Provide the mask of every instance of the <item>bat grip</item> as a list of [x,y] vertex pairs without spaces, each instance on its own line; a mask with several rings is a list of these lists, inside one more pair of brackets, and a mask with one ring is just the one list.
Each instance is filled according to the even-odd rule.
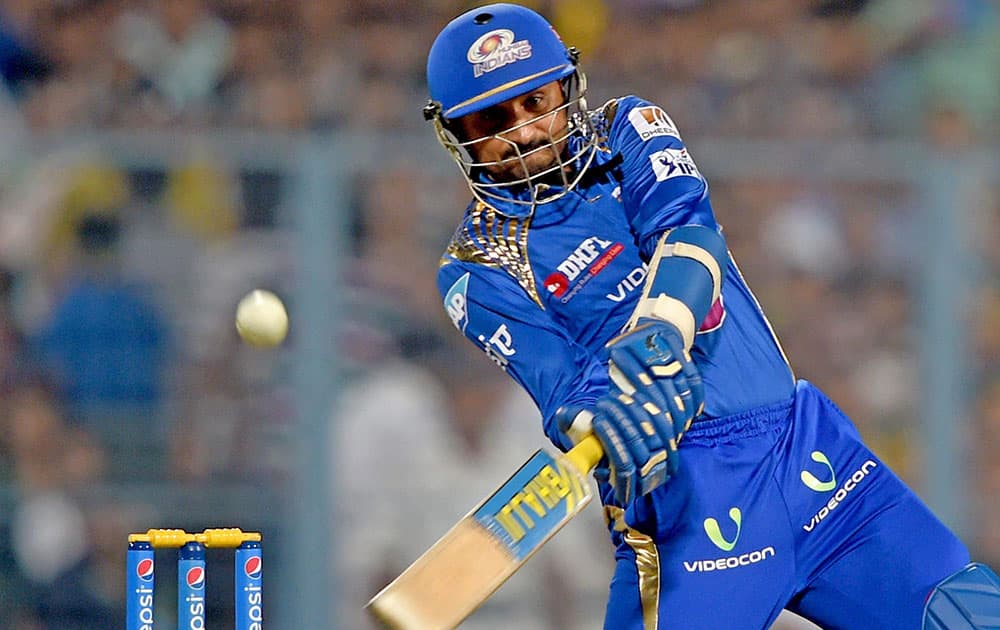
[[597,464],[603,456],[604,452],[601,444],[597,437],[592,434],[588,435],[566,453],[566,458],[584,475],[588,474]]

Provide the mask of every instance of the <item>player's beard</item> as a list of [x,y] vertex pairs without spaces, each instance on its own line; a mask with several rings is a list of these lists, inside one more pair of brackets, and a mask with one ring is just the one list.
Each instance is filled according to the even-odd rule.
[[[499,161],[484,168],[494,181],[503,183],[529,179],[541,173],[551,170],[543,179],[552,179],[556,182],[561,181],[561,177],[557,170],[552,169],[562,163],[561,156],[567,147],[566,126],[564,123],[560,128],[551,130],[547,137],[527,145],[511,145]],[[553,142],[553,138],[562,138],[557,142]]]

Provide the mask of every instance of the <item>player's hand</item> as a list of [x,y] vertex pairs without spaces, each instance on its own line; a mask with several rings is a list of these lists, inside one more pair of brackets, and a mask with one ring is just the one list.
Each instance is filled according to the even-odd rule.
[[595,416],[592,421],[593,431],[602,441],[611,464],[611,476],[617,498],[625,504],[634,497],[646,494],[665,482],[677,469],[677,449],[684,432],[702,408],[704,394],[700,374],[683,345],[681,334],[672,324],[652,319],[641,319],[634,329],[609,342],[609,372],[613,385],[608,394],[597,403]]
[[[556,426],[563,434],[567,436],[574,445],[578,444],[583,438],[593,434],[593,420],[595,416],[593,408],[580,405],[565,405],[558,408],[555,415]],[[601,458],[593,472],[595,479],[602,483],[610,483],[610,477],[609,460],[606,456]]]
[[651,428],[654,422],[664,424],[658,430],[668,433],[672,432],[672,425],[664,422],[663,418],[651,418],[645,410],[631,411],[623,400],[628,399],[613,384],[608,394],[597,402],[593,410],[579,407],[563,407],[558,410],[555,417],[558,428],[576,444],[586,435],[593,434],[601,441],[605,454],[594,473],[598,481],[609,483],[613,486],[616,499],[625,505],[637,496],[644,494],[665,483],[669,478],[668,459],[670,453],[656,430]]
[[641,318],[632,330],[613,339],[607,345],[610,354],[609,375],[613,383],[627,396],[634,398],[637,404],[656,414],[647,403],[651,403],[672,422],[677,441],[688,429],[692,421],[702,413],[704,406],[704,390],[700,373],[684,345],[680,331],[673,324],[657,319]]

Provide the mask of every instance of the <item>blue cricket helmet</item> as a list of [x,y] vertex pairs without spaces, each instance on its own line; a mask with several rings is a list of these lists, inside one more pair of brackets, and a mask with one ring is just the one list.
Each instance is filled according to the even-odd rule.
[[427,78],[431,100],[439,104],[441,118],[452,119],[492,106],[556,80],[564,79],[575,72],[575,56],[563,43],[551,25],[539,14],[527,8],[511,4],[492,4],[468,11],[452,21],[442,30],[432,45],[427,61]]

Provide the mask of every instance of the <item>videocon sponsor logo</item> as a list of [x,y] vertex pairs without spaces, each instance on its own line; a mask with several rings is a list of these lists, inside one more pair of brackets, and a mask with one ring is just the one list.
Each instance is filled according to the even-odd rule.
[[[810,533],[834,510],[844,502],[866,479],[872,470],[879,465],[870,458],[851,474],[843,484],[811,518],[808,524],[802,525],[805,532]],[[801,471],[801,480],[810,489],[817,492],[829,492],[837,486],[833,469],[825,455],[819,451],[814,451],[811,456],[814,461],[824,463],[830,470],[831,478],[830,482],[820,482],[817,478],[806,471]]]
[[812,490],[818,492],[826,492],[832,490],[836,485],[836,477],[832,466],[827,456],[822,452],[817,450],[811,453],[811,459],[816,462],[824,464],[829,471],[830,477],[829,481],[822,482],[810,472],[806,470],[801,471],[800,478],[805,485]]
[[724,551],[730,551],[734,548],[739,537],[742,521],[741,509],[733,506],[729,511],[729,515],[736,527],[735,535],[731,542],[725,539],[721,531],[721,528],[717,520],[713,518],[705,518],[703,525],[706,533],[711,541],[719,548]]
[[[771,545],[766,547],[744,553],[716,558],[690,561],[683,561],[686,572],[708,572],[740,568],[761,562],[775,555],[775,550]],[[703,525],[706,535],[716,547],[725,552],[731,552],[737,545],[742,528],[742,511],[736,506],[729,509],[729,517],[735,527],[731,540],[723,534],[722,527],[717,519],[709,517],[704,520]]]

